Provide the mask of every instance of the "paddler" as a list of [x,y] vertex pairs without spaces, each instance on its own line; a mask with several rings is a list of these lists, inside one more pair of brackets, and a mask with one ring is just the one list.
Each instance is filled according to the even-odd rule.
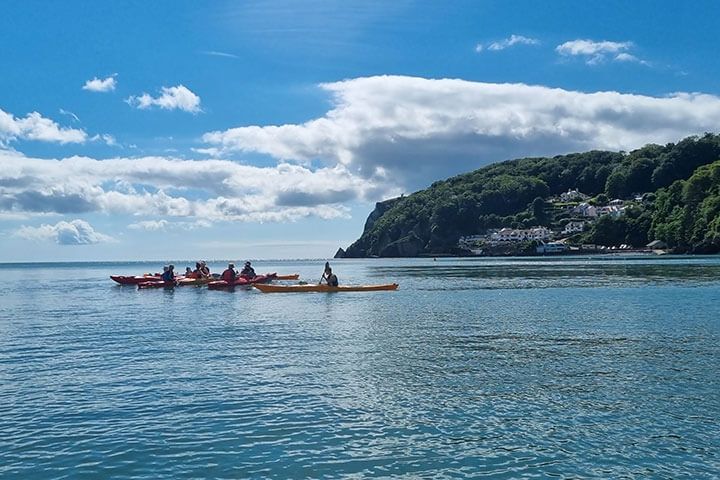
[[234,283],[237,278],[237,272],[233,263],[229,263],[227,269],[222,273],[221,278],[223,280],[227,282],[228,283]]
[[322,273],[321,279],[319,283],[322,283],[322,281],[327,279],[327,275],[332,272],[329,262],[326,262],[324,268],[323,275]]
[[240,276],[247,279],[252,279],[256,277],[257,276],[252,266],[250,261],[246,261],[242,270],[240,273]]
[[200,261],[199,264],[200,265],[198,270],[202,277],[206,278],[210,276],[210,270],[205,261]]
[[174,282],[174,265],[170,264],[171,265],[165,266],[163,268],[163,273],[161,277],[161,279],[165,282]]
[[339,284],[337,276],[333,273],[331,267],[329,266],[329,262],[326,262],[324,272],[320,282],[321,284],[323,279],[326,281],[327,285],[333,287],[337,287]]

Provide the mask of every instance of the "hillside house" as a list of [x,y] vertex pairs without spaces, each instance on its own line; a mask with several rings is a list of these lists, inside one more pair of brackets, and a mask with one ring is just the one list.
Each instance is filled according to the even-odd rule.
[[587,217],[594,218],[598,216],[598,208],[588,203],[584,202],[578,205],[572,209],[572,213],[579,215],[583,217]]
[[504,228],[491,234],[490,239],[494,242],[516,242],[537,240],[541,241],[548,240],[551,236],[552,232],[546,227],[535,227],[528,229],[518,229]]
[[582,193],[576,189],[570,190],[560,195],[560,201],[565,202],[582,201],[586,200],[590,197]]
[[584,231],[586,222],[582,221],[569,221],[565,226],[561,233],[564,235],[570,235]]

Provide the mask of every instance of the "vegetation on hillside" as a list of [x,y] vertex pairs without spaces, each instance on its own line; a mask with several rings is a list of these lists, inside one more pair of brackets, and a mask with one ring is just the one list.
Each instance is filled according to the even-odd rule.
[[456,253],[460,236],[482,233],[490,228],[542,226],[554,227],[571,216],[548,202],[549,198],[575,188],[601,202],[614,198],[628,199],[642,192],[649,201],[639,202],[625,210],[625,215],[619,218],[601,217],[589,231],[578,237],[578,241],[607,245],[625,244],[643,247],[650,239],[661,239],[680,251],[718,251],[720,183],[715,165],[707,166],[720,158],[720,135],[706,134],[701,137],[689,137],[676,144],[649,145],[629,153],[596,151],[545,158],[526,158],[493,164],[475,171],[433,183],[429,188],[379,205],[380,210],[373,212],[360,239],[347,249],[346,256],[414,256],[422,254]]
[[654,214],[650,231],[652,236],[662,240],[677,251],[693,253],[715,253],[720,251],[720,160],[711,164],[698,168],[689,179],[676,181],[669,188],[659,191],[655,203]]

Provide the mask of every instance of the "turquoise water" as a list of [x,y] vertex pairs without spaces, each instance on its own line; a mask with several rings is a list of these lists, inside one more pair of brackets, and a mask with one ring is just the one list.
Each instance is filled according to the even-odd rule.
[[[305,477],[512,478],[720,478],[720,258],[605,258],[521,259],[351,260],[332,262],[341,283],[401,283],[398,292],[326,294],[262,294],[256,291],[223,292],[191,287],[173,290],[142,290],[114,285],[107,276],[159,270],[159,264],[125,263],[0,265],[4,283],[0,306],[0,479],[104,478],[301,478]],[[307,281],[318,281],[323,261],[256,262],[258,272],[300,273]]]

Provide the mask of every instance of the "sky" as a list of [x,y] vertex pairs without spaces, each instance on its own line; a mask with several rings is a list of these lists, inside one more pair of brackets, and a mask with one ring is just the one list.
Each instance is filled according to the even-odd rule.
[[717,1],[513,1],[307,0],[64,2],[5,1],[0,19],[0,262],[110,260],[327,258],[359,237],[375,202],[422,189],[437,180],[507,159],[601,149],[629,151],[649,143],[672,143],[687,136],[720,131],[720,67],[717,61],[720,5]]

